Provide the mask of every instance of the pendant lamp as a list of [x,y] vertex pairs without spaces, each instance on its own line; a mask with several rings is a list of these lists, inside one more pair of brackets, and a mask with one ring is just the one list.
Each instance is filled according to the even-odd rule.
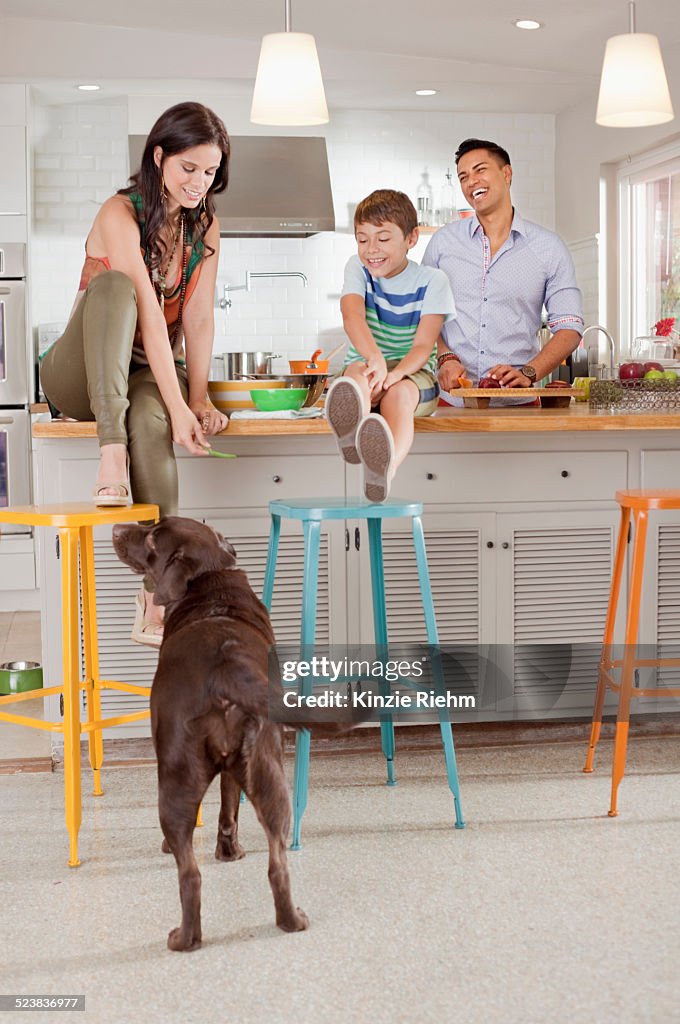
[[602,70],[596,117],[596,124],[612,127],[650,126],[667,122],[673,119],[674,115],[658,38],[654,35],[635,32],[635,2],[629,2],[629,33],[613,36],[607,41]]
[[286,126],[319,125],[329,122],[329,117],[315,41],[313,35],[291,32],[291,0],[285,0],[285,32],[264,35],[262,41],[251,110],[250,120],[256,124]]

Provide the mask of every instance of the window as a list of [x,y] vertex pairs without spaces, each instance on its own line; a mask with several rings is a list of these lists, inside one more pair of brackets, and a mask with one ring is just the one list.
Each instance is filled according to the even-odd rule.
[[676,317],[676,327],[680,326],[680,144],[676,143],[623,164],[619,169],[619,209],[621,321],[622,333],[630,338],[652,334],[655,323],[661,318]]

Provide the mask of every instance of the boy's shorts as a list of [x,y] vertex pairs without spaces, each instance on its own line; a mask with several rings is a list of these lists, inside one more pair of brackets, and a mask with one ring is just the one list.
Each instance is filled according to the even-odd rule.
[[[437,408],[440,389],[433,372],[425,367],[411,374],[407,374],[404,379],[408,379],[414,382],[419,392],[419,402],[414,412],[414,417],[420,418],[431,415]],[[400,361],[399,359],[386,360],[388,371],[397,366]],[[337,376],[342,376],[348,367],[346,365]]]

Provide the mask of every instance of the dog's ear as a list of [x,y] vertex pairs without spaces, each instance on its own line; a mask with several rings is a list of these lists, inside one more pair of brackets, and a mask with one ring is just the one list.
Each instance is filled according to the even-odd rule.
[[162,606],[178,601],[185,595],[188,584],[197,573],[197,566],[193,559],[186,556],[183,548],[179,548],[170,556],[161,573],[157,573],[155,597],[155,603]]
[[230,542],[219,532],[213,529],[213,531],[217,539],[222,550],[226,552],[231,558],[234,565],[237,560],[236,550]]

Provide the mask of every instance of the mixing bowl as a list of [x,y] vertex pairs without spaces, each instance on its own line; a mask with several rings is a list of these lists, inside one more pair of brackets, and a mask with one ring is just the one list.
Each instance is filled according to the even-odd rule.
[[308,388],[284,388],[282,389],[260,389],[251,391],[251,396],[256,408],[261,411],[297,410],[301,408],[307,396]]

